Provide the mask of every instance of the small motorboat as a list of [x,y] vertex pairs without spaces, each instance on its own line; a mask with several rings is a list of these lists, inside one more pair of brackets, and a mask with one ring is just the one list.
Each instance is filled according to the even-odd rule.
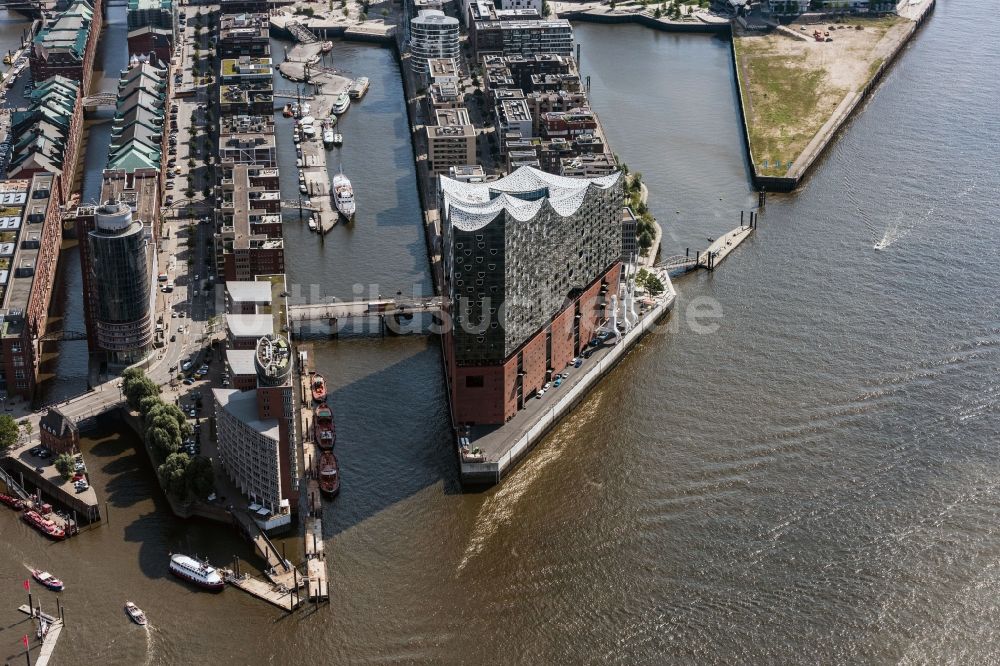
[[38,583],[53,591],[61,591],[65,588],[63,582],[49,573],[38,569],[30,569],[32,576]]
[[322,402],[326,399],[327,392],[325,384],[325,380],[321,375],[316,374],[313,379],[311,386],[312,399],[317,402]]
[[293,114],[292,108],[291,104],[286,104],[283,108],[283,109],[282,113],[284,117],[291,117]]
[[130,601],[126,601],[124,608],[129,617],[138,625],[145,626],[149,623],[143,611]]
[[334,45],[332,41],[324,41],[321,45],[321,49],[322,53],[327,53],[332,50]]
[[308,228],[312,231],[316,231],[318,227],[315,218],[311,215],[308,221]]
[[343,144],[343,136],[339,133],[335,133],[333,136],[333,145],[338,147]]

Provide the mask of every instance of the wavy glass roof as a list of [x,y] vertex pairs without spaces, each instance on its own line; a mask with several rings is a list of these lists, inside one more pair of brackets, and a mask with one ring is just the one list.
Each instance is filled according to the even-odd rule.
[[591,188],[604,189],[612,187],[620,177],[620,171],[597,178],[571,178],[548,173],[532,167],[522,167],[499,180],[483,183],[464,183],[441,175],[440,180],[445,216],[455,227],[467,231],[482,228],[505,210],[512,218],[521,221],[532,219],[546,203],[558,214],[563,217],[572,216],[584,201]]

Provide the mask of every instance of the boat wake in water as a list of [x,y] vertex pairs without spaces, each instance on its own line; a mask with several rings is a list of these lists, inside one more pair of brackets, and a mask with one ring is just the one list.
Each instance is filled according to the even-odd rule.
[[[934,213],[937,207],[936,205],[931,207],[921,216],[911,216],[904,214],[897,215],[896,219],[888,223],[886,227],[880,230],[869,224],[873,234],[873,250],[882,251],[909,235],[915,227],[929,219]],[[967,187],[956,194],[953,202],[948,205],[952,206],[966,197],[976,189],[978,183],[974,180]]]

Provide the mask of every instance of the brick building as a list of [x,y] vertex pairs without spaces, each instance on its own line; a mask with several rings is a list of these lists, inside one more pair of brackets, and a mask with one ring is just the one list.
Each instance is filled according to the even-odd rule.
[[504,178],[486,183],[463,183],[440,177],[441,216],[444,238],[445,292],[450,302],[451,330],[446,333],[445,353],[456,424],[501,424],[513,417],[550,377],[578,356],[605,320],[606,297],[617,292],[621,269],[623,184],[620,172],[596,179],[563,178],[530,168],[522,168]]

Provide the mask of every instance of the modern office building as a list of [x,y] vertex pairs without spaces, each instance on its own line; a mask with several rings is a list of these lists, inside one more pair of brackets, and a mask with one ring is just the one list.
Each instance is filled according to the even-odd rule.
[[567,57],[572,55],[574,47],[572,26],[567,19],[544,19],[533,9],[497,10],[489,0],[472,4],[470,11],[470,22],[469,39],[475,57],[479,62],[491,55],[514,56],[532,56],[538,54],[548,54]]
[[102,0],[96,0],[92,3],[87,0],[76,0],[63,11],[44,25],[33,39],[29,56],[32,81],[41,82],[55,74],[80,82],[82,90],[89,91],[96,48],[102,25]]
[[217,53],[219,58],[238,58],[242,56],[261,57],[270,55],[269,38],[269,19],[267,13],[243,13],[239,14],[223,14],[220,19],[219,34],[217,45]]
[[229,58],[221,60],[221,84],[219,88],[219,106],[222,114],[241,114],[260,115],[273,113],[273,78],[274,67],[270,57],[259,57],[243,55],[235,58]]
[[265,280],[248,281],[229,281],[225,282],[227,313],[243,315],[269,314],[272,300],[271,283]]
[[152,348],[154,336],[153,307],[155,300],[155,254],[152,250],[151,231],[127,200],[111,200],[94,210],[93,225],[85,237],[85,287],[90,289],[89,297],[91,318],[87,329],[95,335],[96,346],[105,356],[105,361],[112,366],[127,366],[142,360]]
[[273,168],[277,168],[276,147],[273,117],[267,116],[234,115],[221,117],[218,144],[218,153],[220,162],[240,163]]
[[423,10],[410,20],[410,50],[412,72],[425,75],[429,72],[428,63],[429,59],[448,58],[457,58],[459,54],[459,23],[457,19],[447,16],[440,10]]
[[454,416],[457,424],[501,424],[513,417],[547,380],[580,353],[605,320],[606,297],[618,291],[622,248],[623,177],[618,173],[595,179],[566,178],[531,168],[522,168],[502,179],[485,183],[463,183],[443,176],[439,179],[445,270],[445,287],[452,325],[444,344]]
[[284,337],[267,333],[256,342],[253,361],[256,377],[256,388],[242,391],[236,388],[213,390],[216,412],[216,427],[220,462],[231,480],[250,501],[265,509],[254,512],[259,525],[268,531],[281,529],[291,525],[291,512],[297,507],[297,494],[292,478],[294,425],[291,346]]
[[61,244],[61,216],[57,189],[59,180],[56,174],[38,173],[29,178],[0,181],[0,395],[5,400],[15,395],[28,400],[33,399],[38,379],[41,339],[46,333],[49,309]]
[[463,107],[435,110],[435,124],[426,126],[428,145],[428,169],[434,175],[447,173],[451,167],[475,164],[477,155],[475,127],[471,123],[467,110]]
[[221,166],[221,177],[216,212],[218,225],[215,239],[218,274],[224,281],[252,280],[259,275],[284,274],[284,248],[282,235],[281,204],[277,168],[259,167],[246,164],[224,162]]

